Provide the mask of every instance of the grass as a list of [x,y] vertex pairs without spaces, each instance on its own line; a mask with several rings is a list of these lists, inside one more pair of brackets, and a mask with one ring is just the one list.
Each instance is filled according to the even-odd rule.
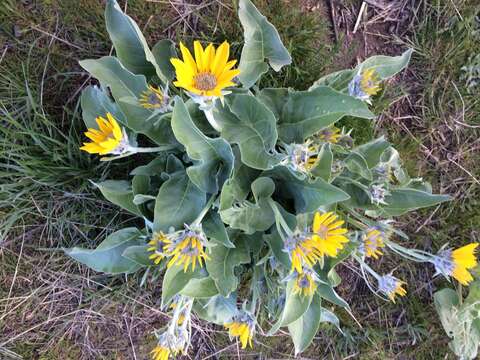
[[[133,220],[100,197],[89,181],[125,175],[124,163],[101,163],[79,152],[78,146],[83,127],[78,104],[78,93],[90,81],[76,63],[79,59],[101,57],[111,51],[103,20],[103,4],[95,0],[78,0],[74,9],[66,1],[48,0],[40,2],[6,0],[0,12],[0,255],[0,358],[51,359],[101,359],[143,358],[155,342],[151,331],[165,323],[165,316],[159,309],[159,286],[153,283],[141,288],[137,277],[112,278],[91,272],[48,248],[77,245],[93,246],[108,233]],[[431,181],[435,190],[455,195],[454,202],[401,218],[397,225],[411,235],[410,245],[429,250],[437,249],[447,240],[454,246],[478,239],[480,159],[478,150],[480,101],[478,90],[462,68],[475,65],[474,56],[480,53],[476,1],[423,0],[410,13],[405,36],[395,39],[396,44],[403,42],[416,50],[410,69],[392,82],[375,102],[375,113],[383,113],[374,126],[365,126],[352,119],[344,119],[341,124],[352,129],[357,142],[363,142],[375,135],[384,134],[395,144],[412,176],[423,176]],[[410,296],[396,305],[380,302],[345,268],[345,281],[338,291],[352,302],[352,309],[363,329],[347,314],[340,312],[345,337],[327,324],[304,357],[377,359],[394,358],[439,359],[450,355],[445,336],[432,306],[431,292],[447,284],[440,280],[431,281],[432,269],[384,258],[379,267],[398,268],[398,276],[408,280]],[[256,4],[278,29],[293,58],[293,65],[280,73],[267,76],[261,86],[289,86],[304,90],[322,74],[356,63],[356,50],[365,47],[361,39],[341,35],[339,42],[334,42],[327,4],[312,10],[306,1],[275,1],[260,0]],[[233,10],[237,6],[230,0],[204,7],[129,0],[127,12],[136,19],[152,45],[160,37],[191,40],[194,36],[219,42],[225,38],[231,40],[237,56],[241,48],[241,29]],[[237,358],[237,349],[218,328],[194,329],[196,356],[204,357],[217,352],[220,359]],[[259,337],[254,351],[248,353],[269,358],[293,358],[292,345],[285,335],[270,338]],[[358,1],[350,1],[343,6],[348,22],[339,28],[352,27],[356,19],[347,17],[360,5]],[[341,44],[348,40],[352,46],[346,48]]]

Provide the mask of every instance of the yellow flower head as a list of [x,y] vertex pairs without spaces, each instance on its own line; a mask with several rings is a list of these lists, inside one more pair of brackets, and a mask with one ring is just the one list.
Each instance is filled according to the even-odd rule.
[[311,237],[306,234],[299,232],[297,232],[290,237],[285,241],[283,251],[289,255],[292,264],[291,271],[296,270],[297,273],[302,273],[304,265],[311,267],[319,260],[322,256],[321,252],[317,249],[314,242]]
[[232,69],[237,60],[228,61],[230,48],[229,44],[225,41],[217,49],[210,43],[204,50],[199,41],[194,41],[194,48],[195,60],[187,48],[180,42],[180,48],[182,55],[183,61],[177,58],[173,58],[170,60],[175,69],[177,81],[173,82],[175,86],[180,87],[194,94],[209,97],[221,97],[223,89],[236,85],[231,80],[241,72],[237,69]]
[[474,279],[468,270],[476,267],[478,263],[475,255],[475,251],[479,244],[477,243],[471,243],[453,251],[449,249],[441,252],[436,256],[434,256],[432,261],[435,266],[437,273],[441,273],[448,277],[451,276],[464,285],[468,285]]
[[334,126],[331,126],[320,131],[317,135],[318,139],[323,142],[335,144],[338,143],[339,140],[341,136],[340,129]]
[[154,253],[149,256],[149,258],[155,263],[153,264],[158,265],[160,262],[165,256],[164,250],[165,242],[167,238],[163,232],[157,232],[153,233],[152,237],[148,244],[151,246],[146,250]]
[[406,283],[398,279],[391,275],[382,275],[378,280],[378,285],[379,291],[383,293],[393,302],[395,302],[395,296],[397,295],[401,296],[405,296],[407,292],[403,287]]
[[285,145],[285,150],[286,156],[284,160],[283,159],[284,164],[290,167],[294,170],[304,173],[308,173],[314,166],[318,159],[319,147],[311,142],[311,139],[303,144],[293,144]]
[[157,345],[151,352],[153,360],[168,360],[172,352],[171,351],[168,347],[164,347],[160,345]]
[[305,268],[302,273],[297,273],[295,270],[295,281],[293,289],[293,294],[299,294],[303,296],[312,296],[318,286],[316,282],[317,278],[316,274],[309,268]]
[[383,254],[380,248],[386,247],[384,242],[385,238],[385,233],[374,227],[375,228],[370,228],[366,230],[362,237],[363,242],[360,247],[361,252],[365,254],[366,257],[372,257],[377,259]]
[[360,84],[362,91],[370,96],[376,95],[380,90],[380,82],[376,73],[374,69],[370,68],[371,69],[367,69],[362,72]]
[[314,216],[312,231],[313,233],[313,239],[315,246],[322,255],[327,255],[331,257],[336,257],[340,249],[343,249],[343,245],[349,241],[347,237],[343,235],[349,231],[347,229],[340,227],[344,224],[343,220],[337,220],[338,216],[331,212],[327,212],[323,214],[316,212]]
[[168,102],[169,98],[167,94],[161,90],[150,85],[148,85],[148,89],[143,92],[140,97],[139,101],[142,106],[147,109],[157,109],[163,112],[168,110]]
[[92,142],[85,142],[83,146],[80,149],[92,154],[98,154],[102,155],[109,154],[120,154],[124,152],[128,146],[128,139],[125,132],[121,128],[110,112],[106,114],[107,119],[100,116],[95,119],[98,125],[98,129],[90,128],[88,130],[85,134]]
[[244,350],[247,346],[247,343],[252,349],[252,340],[254,335],[255,327],[255,321],[251,315],[243,311],[239,315],[235,316],[235,318],[230,322],[224,324],[224,326],[229,332],[229,337],[238,337]]
[[184,265],[184,271],[185,273],[190,265],[193,272],[194,271],[197,263],[203,268],[203,261],[209,260],[209,258],[204,249],[206,241],[204,234],[200,231],[193,230],[188,228],[181,232],[179,236],[172,238],[166,238],[164,248],[165,254],[171,258],[166,267],[170,267],[174,265]]

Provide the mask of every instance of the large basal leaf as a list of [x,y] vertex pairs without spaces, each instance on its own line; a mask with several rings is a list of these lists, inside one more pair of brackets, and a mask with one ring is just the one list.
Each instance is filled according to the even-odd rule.
[[173,265],[167,269],[164,275],[162,285],[162,298],[161,300],[162,308],[169,303],[174,296],[179,293],[186,287],[190,280],[195,279],[205,278],[207,275],[204,269],[199,266],[193,271],[190,270],[184,271],[184,267],[179,265]]
[[250,262],[250,256],[248,248],[243,237],[238,237],[232,240],[236,248],[230,248],[220,245],[212,247],[209,255],[210,259],[205,263],[210,276],[215,282],[217,288],[220,294],[226,297],[232,292],[236,290],[239,282],[234,272],[237,266]]
[[333,154],[329,142],[322,145],[317,157],[317,161],[311,171],[312,175],[322,178],[324,181],[329,182],[331,177],[333,158]]
[[228,248],[234,248],[235,246],[230,240],[225,225],[222,221],[220,215],[215,210],[208,212],[202,222],[202,227],[208,239],[213,242]]
[[156,114],[151,110],[143,108],[140,104],[138,100],[142,93],[148,89],[145,76],[141,75],[136,75],[128,70],[114,57],[107,56],[96,60],[86,60],[80,61],[80,65],[100,81],[103,86],[108,86],[119,107],[125,116],[118,119],[123,125],[135,132],[144,134],[157,143],[161,145],[175,142],[168,119],[161,118],[162,114]]
[[108,0],[106,5],[105,16],[107,30],[115,48],[117,56],[125,67],[132,72],[136,74],[142,74],[150,77],[155,74],[164,82],[168,81],[168,75],[157,65],[156,60],[136,22],[122,11],[116,0]]
[[206,203],[206,194],[190,181],[185,172],[180,172],[175,174],[160,187],[156,200],[154,215],[154,230],[167,232],[170,226],[177,230],[183,228],[185,224],[189,224],[194,221],[201,211]]
[[153,265],[153,264],[152,260],[148,258],[151,254],[152,253],[147,251],[147,250],[149,246],[147,245],[133,245],[135,246],[130,246],[125,249],[122,254],[122,256],[142,266],[149,266]]
[[268,202],[275,189],[275,185],[270,178],[262,177],[255,180],[252,184],[252,192],[256,203],[245,201],[238,203],[234,202],[232,197],[223,194],[224,191],[230,191],[229,187],[222,189],[222,200],[225,197],[233,200],[230,204],[223,203],[220,215],[223,221],[234,229],[239,229],[248,234],[252,234],[257,231],[265,231],[275,222],[274,214]]
[[288,325],[288,329],[295,347],[295,355],[297,355],[305,350],[311,343],[319,328],[321,315],[321,298],[315,294],[310,305],[305,313],[300,318]]
[[202,278],[194,278],[190,280],[187,284],[180,292],[181,295],[194,298],[210,298],[218,294],[218,290],[214,281],[211,277],[206,277]]
[[257,9],[250,0],[240,0],[239,5],[239,17],[244,30],[244,45],[241,56],[239,68],[241,72],[239,76],[241,83],[247,88],[251,87],[260,77],[264,73],[268,71],[268,66],[266,60],[274,70],[278,72],[282,67],[291,63],[291,57],[284,46],[276,29]]
[[221,134],[223,138],[232,143],[238,144],[240,150],[242,162],[252,168],[264,170],[265,169],[270,169],[280,161],[279,155],[275,153],[275,147],[277,140],[276,120],[272,112],[262,103],[252,96],[243,94],[233,94],[228,97],[227,106],[217,106],[214,111],[214,116],[221,128]]
[[300,293],[294,294],[293,290],[296,279],[293,279],[288,282],[286,290],[286,296],[285,305],[281,315],[277,322],[273,325],[271,329],[269,330],[268,335],[272,335],[276,333],[282,326],[286,326],[296,321],[306,312],[312,301],[312,296],[304,296]]
[[407,49],[402,55],[393,57],[389,56],[379,55],[370,57],[360,64],[354,69],[343,70],[329,74],[319,79],[308,89],[311,90],[319,86],[328,86],[343,92],[347,91],[348,85],[349,83],[358,72],[359,69],[368,69],[374,67],[380,80],[385,80],[395,75],[407,67],[410,60],[413,49]]
[[163,81],[172,81],[175,76],[175,70],[173,66],[170,61],[171,58],[177,58],[177,53],[175,47],[175,43],[168,39],[162,39],[156,43],[152,50],[153,55],[160,70],[164,77]]
[[414,189],[406,188],[400,188],[398,189],[391,190],[391,195],[386,196],[385,200],[388,205],[382,206],[382,210],[393,216],[397,216],[416,209],[433,206],[446,201],[450,201],[452,198],[448,195],[440,195]]
[[376,116],[369,110],[367,105],[362,101],[341,93],[328,87],[321,86],[313,90],[307,91],[288,92],[279,122],[278,130],[280,139],[286,143],[303,143],[306,138],[316,133],[320,130],[333,124],[345,116],[350,116],[365,119],[372,119]]
[[235,294],[231,294],[230,296],[224,297],[220,295],[215,296],[209,299],[196,299],[194,303],[193,308],[195,312],[201,319],[223,326],[226,322],[230,321],[237,312],[236,298]]
[[119,108],[116,103],[111,100],[110,97],[106,91],[97,86],[91,85],[83,89],[81,96],[82,117],[87,128],[91,128],[98,129],[98,125],[96,122],[96,118],[100,116],[105,117],[107,113],[111,113],[120,123],[125,123],[124,115]]
[[311,180],[307,178],[303,179],[298,178],[287,168],[283,166],[277,166],[275,169],[265,172],[265,176],[268,176],[275,181],[277,190],[285,197],[293,200],[295,204],[296,213],[302,213],[315,211],[320,207],[343,201],[349,199],[349,195],[340,189],[328,183],[321,178]]
[[140,245],[145,242],[141,238],[142,234],[137,228],[125,228],[109,235],[105,239],[97,248],[93,250],[76,247],[68,249],[64,249],[65,253],[72,258],[96,271],[111,274],[132,273],[140,269],[142,266],[136,262],[122,256],[123,252],[128,248],[132,246]]
[[217,193],[225,181],[231,174],[234,160],[232,150],[228,142],[221,138],[217,138],[213,139],[206,136],[195,126],[183,101],[180,97],[176,97],[171,123],[174,134],[178,141],[185,146],[186,151],[189,157],[194,161],[194,165],[187,168],[187,173],[191,181],[204,191],[213,194]]
[[133,202],[134,196],[133,191],[131,185],[128,181],[122,180],[106,180],[106,181],[94,184],[101,192],[104,197],[112,203],[121,207],[136,215],[143,217],[143,215],[139,208]]
[[354,151],[363,156],[368,164],[368,168],[370,169],[376,166],[380,161],[383,153],[390,147],[390,143],[382,136],[369,142],[355,147]]

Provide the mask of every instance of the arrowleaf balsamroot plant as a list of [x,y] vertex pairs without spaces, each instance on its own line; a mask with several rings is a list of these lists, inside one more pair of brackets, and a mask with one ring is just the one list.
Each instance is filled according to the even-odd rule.
[[397,151],[383,137],[355,146],[348,130],[336,128],[335,123],[345,116],[355,117],[361,122],[373,121],[375,117],[368,105],[388,79],[407,67],[412,50],[395,57],[373,56],[356,67],[321,77],[306,91],[282,88],[259,88],[256,84],[269,67],[278,72],[292,61],[276,30],[249,0],[240,0],[238,13],[244,30],[245,41],[239,61],[231,59],[228,40],[217,47],[212,44],[179,44],[180,56],[171,40],[161,40],[151,49],[134,21],[122,12],[115,0],[107,0],[106,24],[117,55],[79,62],[101,85],[84,88],[81,102],[88,138],[93,141],[81,147],[87,152],[115,156],[102,159],[111,161],[139,153],[150,153],[137,159],[145,162],[131,172],[132,179],[110,180],[95,184],[108,200],[143,219],[144,226],[126,228],[110,234],[96,249],[71,248],[64,250],[68,255],[97,271],[113,274],[128,274],[144,270],[144,280],[162,278],[162,307],[172,313],[171,321],[156,333],[158,344],[152,351],[152,359],[166,359],[189,350],[191,331],[191,314],[226,328],[232,339],[237,338],[243,348],[254,346],[255,334],[272,335],[282,327],[288,327],[297,354],[307,348],[325,318],[338,320],[326,307],[328,302],[347,309],[349,304],[334,291],[342,280],[334,268],[346,259],[355,265],[373,293],[392,302],[407,293],[408,284],[390,274],[379,274],[375,269],[375,259],[393,253],[414,261],[433,263],[439,273],[467,284],[471,279],[469,271],[476,263],[473,244],[458,250],[442,250],[438,256],[405,247],[392,235],[405,236],[394,228],[394,217],[416,209],[435,205],[449,200],[449,196],[433,194],[429,184],[417,178],[411,178],[403,168]]

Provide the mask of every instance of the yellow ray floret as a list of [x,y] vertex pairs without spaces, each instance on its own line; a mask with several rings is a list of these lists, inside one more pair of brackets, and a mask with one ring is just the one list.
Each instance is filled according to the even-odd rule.
[[477,266],[477,260],[475,256],[475,251],[479,244],[477,243],[472,243],[452,251],[451,257],[453,262],[454,268],[453,266],[452,276],[459,281],[462,285],[468,285],[474,279],[468,270],[473,268]]
[[209,260],[209,258],[204,249],[204,245],[202,239],[197,236],[194,232],[187,231],[180,237],[174,240],[168,239],[165,240],[165,245],[164,249],[167,256],[171,257],[171,258],[166,267],[170,267],[174,265],[184,265],[184,273],[191,265],[191,270],[194,271],[198,261],[199,266],[203,267],[203,261]]
[[317,249],[314,242],[310,236],[301,232],[299,232],[294,234],[285,241],[283,251],[289,255],[291,262],[291,270],[294,271],[294,270],[298,273],[302,273],[304,265],[311,267],[319,260],[322,256],[321,252]]
[[384,238],[384,233],[376,228],[369,228],[363,236],[363,241],[362,248],[364,253],[366,257],[372,257],[378,259],[384,253],[379,249],[385,247]]
[[171,352],[169,348],[158,345],[151,351],[151,352],[153,360],[168,360],[170,356]]
[[105,114],[107,119],[100,117],[95,118],[99,129],[89,128],[85,134],[92,142],[85,142],[83,146],[80,149],[92,154],[96,154],[105,155],[113,152],[122,144],[123,137],[122,131],[118,123],[110,113]]
[[347,237],[343,235],[349,231],[347,229],[341,227],[345,222],[341,220],[337,220],[338,216],[331,212],[327,212],[323,214],[316,212],[314,216],[312,231],[314,235],[312,236],[315,246],[322,255],[327,255],[331,257],[336,257],[340,249],[343,249],[345,243],[349,241]]
[[338,143],[339,140],[342,135],[337,127],[333,126],[327,128],[320,131],[317,135],[319,140],[325,142],[334,144]]
[[175,86],[182,88],[196,95],[221,97],[223,88],[234,86],[233,78],[239,74],[240,70],[233,68],[237,60],[228,61],[230,46],[225,40],[217,49],[210,43],[204,50],[199,41],[194,41],[194,58],[189,50],[180,42],[180,49],[182,54],[183,60],[176,58],[170,60],[175,69],[176,77]]
[[380,90],[380,82],[376,73],[374,69],[370,68],[371,69],[364,70],[361,75],[361,79],[360,84],[362,91],[370,96],[376,95]]
[[293,294],[299,294],[302,296],[312,296],[317,288],[317,284],[312,273],[308,271],[304,271],[303,273],[297,273],[294,284],[293,289]]
[[160,109],[165,107],[168,99],[166,95],[161,90],[150,85],[148,85],[148,89],[143,92],[140,97],[139,102],[142,106],[147,109]]
[[232,337],[239,337],[239,339],[243,349],[247,348],[247,343],[252,349],[253,329],[251,325],[245,322],[238,322],[234,321],[229,323],[224,324],[224,327],[229,330],[229,335]]
[[383,292],[392,302],[396,302],[395,301],[396,296],[405,296],[407,292],[403,287],[407,284],[402,281],[391,275],[383,275],[378,279],[379,287],[379,291]]
[[150,247],[146,249],[148,250],[146,251],[153,252],[149,257],[154,263],[156,265],[158,265],[163,258],[165,257],[164,250],[163,248],[167,239],[167,238],[163,232],[156,232],[152,235],[152,239],[149,242]]

